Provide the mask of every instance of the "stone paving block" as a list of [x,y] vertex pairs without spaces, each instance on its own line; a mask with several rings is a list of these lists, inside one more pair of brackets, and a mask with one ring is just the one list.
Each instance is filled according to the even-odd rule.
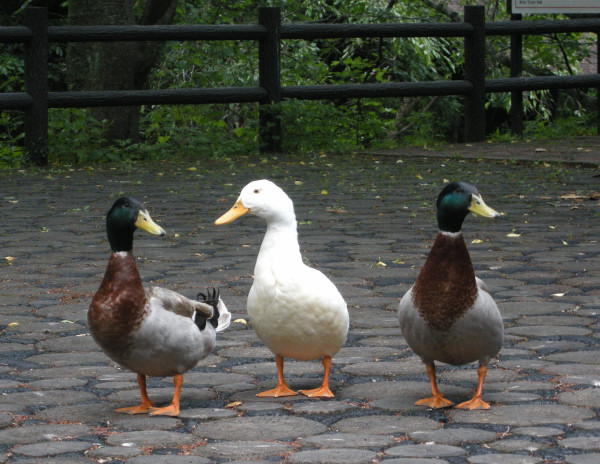
[[367,362],[354,363],[341,368],[341,371],[348,374],[358,376],[371,376],[375,377],[386,376],[409,375],[422,374],[424,370],[424,366],[422,362],[414,357],[409,358],[402,358],[397,361],[389,361]]
[[140,448],[131,446],[103,446],[88,451],[86,455],[92,458],[103,459],[125,459],[133,456],[137,456],[143,454],[143,452]]
[[600,453],[588,453],[590,454],[569,455],[564,457],[567,464],[597,464],[600,460]]
[[79,422],[97,425],[104,424],[108,421],[114,421],[123,416],[120,414],[114,413],[115,405],[98,399],[92,401],[66,405],[62,406],[51,406],[36,413],[35,418],[53,421],[68,421]]
[[305,402],[299,403],[295,403],[291,406],[291,410],[298,414],[325,414],[342,413],[349,410],[356,409],[356,405],[334,400],[329,400],[327,401]]
[[600,364],[600,359],[599,359],[595,350],[578,350],[578,351],[562,353],[558,353],[546,356],[545,358],[551,361],[564,362],[578,363],[587,364]]
[[107,437],[106,443],[113,446],[125,446],[140,447],[149,446],[166,448],[164,447],[187,445],[194,444],[198,438],[188,433],[182,433],[170,431],[158,430],[143,430],[141,431],[129,431],[116,433]]
[[484,455],[479,455],[471,456],[467,459],[470,464],[539,464],[544,462],[544,459],[540,457],[512,454],[488,454]]
[[419,416],[389,416],[382,415],[378,416],[366,416],[343,419],[331,425],[331,430],[348,433],[385,434],[405,434],[413,431],[432,430],[441,428],[442,424],[434,420]]
[[534,404],[532,405],[504,405],[495,407],[489,410],[467,411],[455,409],[450,411],[449,414],[453,421],[474,424],[487,424],[492,423],[505,425],[522,426],[530,426],[544,424],[574,423],[586,419],[595,418],[594,412],[588,409],[573,407],[562,405],[546,404],[542,407],[539,405]]
[[597,388],[589,388],[581,390],[564,392],[559,394],[557,398],[560,403],[565,404],[586,407],[600,407],[600,399]]
[[234,437],[238,440],[245,440],[249,441],[277,439],[290,439],[294,440],[300,437],[317,435],[325,432],[328,428],[319,422],[300,417],[278,416],[253,416],[249,417],[227,418],[214,422],[199,424],[194,428],[193,432],[196,436],[204,438],[225,440]]
[[267,458],[277,456],[282,456],[294,451],[294,447],[286,443],[275,442],[271,441],[255,441],[239,440],[235,439],[222,442],[211,442],[203,446],[193,450],[194,454],[216,458],[240,459],[244,458],[257,459]]
[[291,464],[311,464],[317,462],[321,464],[371,464],[377,456],[375,452],[366,450],[358,449],[337,448],[332,450],[327,449],[300,451],[293,454],[286,461]]
[[82,425],[49,424],[47,425],[31,425],[21,426],[0,430],[0,444],[30,444],[42,441],[67,440],[76,437],[91,435],[92,431],[88,426]]
[[210,460],[199,456],[169,455],[151,455],[149,456],[138,456],[127,460],[127,464],[163,464],[166,462],[174,464],[213,464]]
[[190,409],[186,409],[180,412],[179,419],[193,419],[205,421],[207,420],[224,418],[231,417],[236,417],[237,415],[236,411],[228,409],[212,408],[194,408]]
[[52,352],[58,352],[62,353],[71,351],[78,352],[100,352],[100,349],[91,336],[85,334],[80,335],[76,335],[50,339],[39,342],[35,345],[37,349]]
[[502,392],[490,393],[487,392],[483,394],[487,402],[508,404],[511,403],[515,403],[530,402],[540,400],[542,397],[538,394],[527,392]]
[[430,431],[419,431],[408,433],[409,437],[413,440],[421,442],[432,442],[437,444],[441,444],[457,446],[463,444],[486,443],[496,440],[498,435],[496,433],[480,429],[465,427],[453,427],[451,428],[446,428]]
[[86,450],[91,447],[90,443],[78,441],[62,441],[60,442],[50,442],[36,443],[25,445],[20,445],[15,447],[11,450],[13,454],[31,457],[40,457],[53,456],[70,453],[81,452]]
[[567,448],[572,448],[588,450],[600,450],[600,437],[580,436],[582,437],[573,437],[565,438],[559,442],[560,446]]
[[57,378],[59,379],[45,379],[34,381],[28,382],[28,386],[34,389],[45,390],[70,389],[84,386],[88,384],[88,381],[83,379],[77,379],[67,378],[63,379]]
[[0,396],[0,403],[17,404],[29,407],[46,407],[50,405],[67,405],[76,404],[96,399],[94,395],[86,391],[68,390],[40,390],[38,391],[31,391],[8,393]]
[[518,435],[525,435],[535,437],[544,437],[564,435],[564,431],[562,429],[550,427],[518,427],[514,429],[513,428],[512,433]]
[[389,448],[385,451],[388,456],[408,457],[425,458],[449,457],[460,456],[467,456],[467,451],[460,447],[448,445],[430,444],[406,444]]
[[110,423],[114,426],[116,430],[123,431],[135,431],[156,430],[177,431],[178,428],[182,426],[182,421],[180,417],[175,418],[163,416],[159,416],[155,417],[147,415],[132,415],[121,413],[115,413],[115,418]]
[[104,363],[108,361],[108,358],[103,353],[94,351],[95,352],[72,353],[74,352],[64,353],[48,353],[40,354],[28,357],[26,361],[39,364],[44,366],[61,367],[74,365]]
[[301,445],[305,446],[310,445],[322,448],[358,448],[379,449],[393,446],[396,442],[395,438],[391,436],[366,434],[340,433],[327,433],[325,434],[305,438],[300,441]]
[[448,464],[447,460],[435,458],[392,458],[390,459],[385,459],[381,462],[385,464]]
[[550,448],[550,444],[538,441],[525,440],[519,439],[503,439],[488,444],[489,448],[498,451],[508,453],[513,453],[523,451],[529,452],[531,455],[538,451]]

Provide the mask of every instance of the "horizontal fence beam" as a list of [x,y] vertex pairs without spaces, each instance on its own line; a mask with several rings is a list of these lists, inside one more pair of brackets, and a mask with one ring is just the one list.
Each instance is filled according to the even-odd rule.
[[600,29],[600,17],[593,19],[560,20],[554,21],[545,20],[535,21],[498,21],[486,23],[485,28],[486,35],[505,35],[524,34],[535,35],[557,33],[586,32],[597,33]]
[[315,24],[281,24],[281,39],[301,39],[308,40],[321,39],[387,37],[462,37],[471,33],[473,29],[471,25],[464,23],[395,23],[373,24],[332,24],[319,23]]
[[468,81],[458,80],[453,81],[410,82],[371,84],[337,85],[321,85],[287,86],[281,87],[281,97],[289,99],[315,100],[324,99],[355,98],[368,98],[422,96],[439,95],[465,95],[473,91],[473,85]]
[[[48,105],[52,108],[81,108],[86,107],[168,104],[180,105],[187,104],[230,103],[264,102],[268,100],[266,90],[259,87],[236,87],[231,88],[119,91],[48,92]],[[468,95],[473,89],[473,85],[467,80],[412,82],[369,84],[285,86],[281,87],[281,97],[287,99],[314,100],[340,98],[366,98],[457,95]],[[553,89],[600,87],[600,73],[590,75],[525,77],[489,79],[485,81],[485,91],[490,93],[505,92],[516,90],[531,91]],[[0,109],[24,110],[30,107],[33,102],[32,96],[25,92],[0,93]]]
[[48,92],[48,106],[52,108],[76,108],[91,107],[152,105],[167,104],[174,105],[195,104],[228,103],[261,102],[267,100],[267,91],[259,87],[239,87],[231,88],[190,89],[146,90],[124,91],[89,91],[67,92]]
[[0,27],[0,43],[23,43],[29,41],[33,36],[32,32],[28,27],[22,26],[10,26],[8,27]]
[[7,93],[0,93],[0,110],[7,110],[11,109],[16,110],[24,110],[31,107],[33,103],[33,97],[29,93],[25,92],[11,92]]
[[529,91],[559,89],[576,88],[585,88],[600,87],[600,74],[590,74],[589,75],[561,76],[516,77],[506,78],[489,79],[485,81],[485,88],[486,92],[507,92],[516,90],[521,91]]
[[125,25],[115,25],[111,26],[49,26],[48,31],[49,41],[60,42],[104,42],[127,41],[163,41],[226,40],[257,40],[266,36],[267,32],[265,27],[258,25],[193,25],[189,26],[175,25],[149,25],[145,26]]

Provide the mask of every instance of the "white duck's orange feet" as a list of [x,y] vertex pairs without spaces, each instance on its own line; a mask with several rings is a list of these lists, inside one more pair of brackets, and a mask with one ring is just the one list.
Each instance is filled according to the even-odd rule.
[[424,398],[416,401],[415,405],[420,406],[425,406],[434,409],[446,408],[451,406],[455,404],[440,395],[436,395],[430,398]]
[[285,384],[282,384],[271,390],[265,391],[257,394],[256,397],[276,397],[297,396],[298,393],[292,390]]
[[482,409],[486,409],[484,410],[490,409],[490,405],[479,397],[476,396],[470,400],[459,404],[455,407],[469,410]]
[[334,394],[331,392],[329,388],[325,386],[321,386],[321,387],[315,389],[307,390],[300,390],[300,393],[308,397],[313,398],[333,398]]

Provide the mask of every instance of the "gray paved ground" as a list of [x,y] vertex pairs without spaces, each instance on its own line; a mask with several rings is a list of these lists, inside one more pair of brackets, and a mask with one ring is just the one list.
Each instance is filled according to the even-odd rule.
[[[0,309],[0,462],[53,463],[87,462],[176,463],[238,462],[436,464],[523,464],[546,463],[590,464],[600,462],[600,352],[597,346],[600,330],[600,181],[598,140],[594,138],[566,143],[489,145],[350,157],[324,156],[163,163],[55,171],[0,174]],[[258,218],[246,217],[217,229],[212,221],[229,208],[247,181],[266,176],[281,185],[295,201],[301,245],[306,259],[332,277],[349,304],[351,328],[346,345],[334,359],[333,400],[311,400],[301,397],[272,400],[254,397],[259,390],[275,384],[276,372],[273,360],[249,327],[237,322],[219,338],[218,349],[185,376],[180,418],[117,415],[112,409],[138,401],[135,376],[116,367],[97,349],[86,328],[86,310],[103,274],[108,255],[103,216],[118,194],[140,196],[169,235],[163,240],[138,232],[134,250],[144,282],[163,285],[191,296],[206,286],[218,286],[235,318],[245,318],[245,300],[264,225]],[[406,345],[398,329],[395,310],[401,297],[416,277],[435,235],[433,202],[444,180],[465,179],[475,183],[489,205],[505,214],[497,221],[468,217],[464,229],[477,274],[486,280],[501,308],[506,325],[506,345],[491,367],[483,397],[492,403],[491,411],[429,410],[414,406],[414,401],[429,389],[423,366]],[[440,367],[441,390],[454,402],[470,397],[476,382],[475,365],[462,368]],[[321,365],[317,362],[287,362],[286,374],[293,388],[314,388],[321,380]],[[157,403],[168,403],[172,394],[172,379],[151,379],[148,392]],[[486,152],[511,158],[564,159],[576,164],[479,160]]]

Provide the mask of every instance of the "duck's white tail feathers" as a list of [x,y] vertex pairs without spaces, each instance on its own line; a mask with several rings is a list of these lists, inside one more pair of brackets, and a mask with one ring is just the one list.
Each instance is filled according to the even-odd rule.
[[223,301],[219,298],[218,308],[219,314],[218,322],[217,323],[216,332],[220,332],[223,331],[229,327],[231,320],[231,315]]
[[480,289],[488,293],[490,293],[487,286],[481,278],[475,277],[477,285]]

